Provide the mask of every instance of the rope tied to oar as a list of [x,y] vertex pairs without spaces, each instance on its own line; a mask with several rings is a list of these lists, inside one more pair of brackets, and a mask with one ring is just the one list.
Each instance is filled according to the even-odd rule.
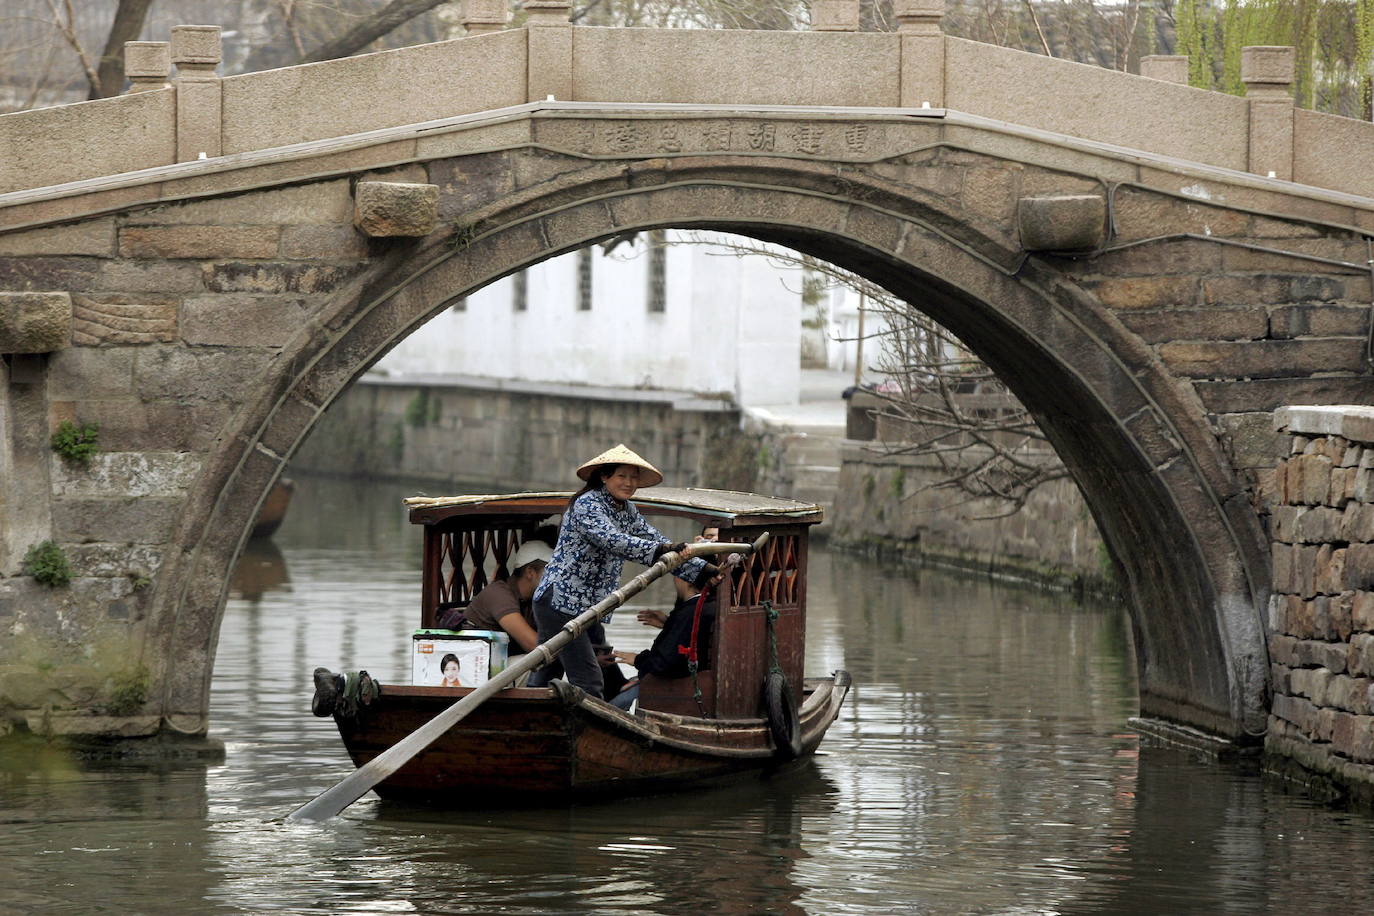
[[696,600],[692,625],[688,646],[678,645],[678,653],[686,657],[688,670],[692,678],[694,692],[693,697],[703,718],[707,715],[703,701],[703,697],[698,678],[699,663],[698,642],[699,627],[710,586],[703,587]]

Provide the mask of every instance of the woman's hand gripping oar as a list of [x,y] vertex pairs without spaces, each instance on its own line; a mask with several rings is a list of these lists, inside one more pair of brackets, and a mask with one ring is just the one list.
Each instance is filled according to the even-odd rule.
[[603,616],[694,555],[709,555],[732,552],[754,552],[770,538],[766,531],[751,545],[725,543],[695,544],[682,551],[666,553],[651,566],[596,605],[570,620],[557,634],[528,653],[524,657],[459,700],[402,740],[375,757],[329,789],[290,813],[286,820],[294,822],[316,823],[335,816],[399,769],[488,699],[524,675],[552,661],[570,642]]

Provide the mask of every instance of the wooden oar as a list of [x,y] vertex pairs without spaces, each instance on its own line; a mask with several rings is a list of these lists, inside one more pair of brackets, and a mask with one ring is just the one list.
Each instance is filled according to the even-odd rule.
[[599,603],[570,620],[557,634],[528,653],[524,657],[459,700],[431,720],[327,790],[289,814],[287,820],[293,822],[316,823],[335,816],[393,773],[488,699],[524,675],[550,662],[573,640],[599,619],[669,571],[695,555],[709,555],[733,552],[750,553],[762,547],[769,537],[766,531],[752,545],[736,543],[705,543],[690,545],[685,551],[665,553],[658,561]]

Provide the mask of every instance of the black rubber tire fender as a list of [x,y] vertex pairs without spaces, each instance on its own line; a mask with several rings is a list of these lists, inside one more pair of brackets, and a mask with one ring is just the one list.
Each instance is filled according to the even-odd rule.
[[791,760],[800,756],[802,749],[801,727],[797,703],[786,676],[776,671],[768,674],[765,681],[765,698],[768,727],[774,743],[776,756],[785,760]]

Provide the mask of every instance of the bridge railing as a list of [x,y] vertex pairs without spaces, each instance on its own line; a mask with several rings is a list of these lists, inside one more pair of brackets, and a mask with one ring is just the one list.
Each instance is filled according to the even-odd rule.
[[112,175],[194,159],[261,150],[544,100],[748,105],[767,104],[846,108],[945,108],[1046,131],[1364,196],[1374,196],[1374,124],[1292,108],[1292,49],[1246,48],[1244,98],[947,36],[940,31],[941,0],[902,0],[894,5],[902,27],[895,33],[858,33],[855,0],[818,0],[814,17],[820,30],[807,32],[601,28],[568,25],[566,1],[525,0],[531,23],[524,28],[489,31],[496,23],[468,17],[475,34],[460,39],[224,78],[215,75],[220,40],[215,27],[183,26],[173,30],[170,59],[178,65],[169,85],[137,55],[131,74],[139,91],[122,97],[0,116],[0,193]]

